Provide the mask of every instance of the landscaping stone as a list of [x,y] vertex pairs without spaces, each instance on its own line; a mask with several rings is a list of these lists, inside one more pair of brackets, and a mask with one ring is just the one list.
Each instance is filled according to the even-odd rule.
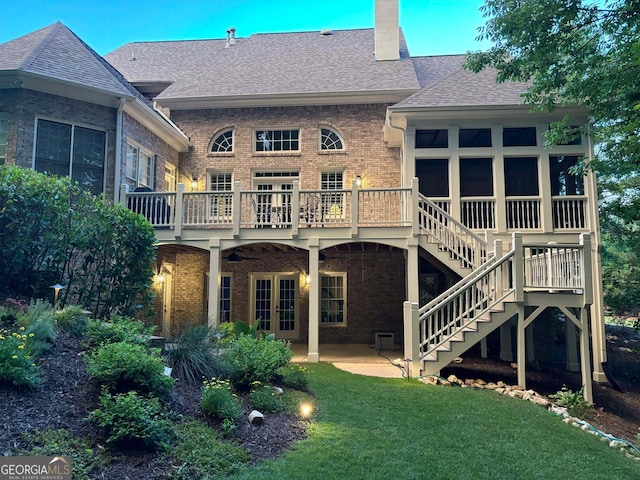
[[284,391],[281,387],[274,386],[273,389],[275,394],[277,395],[281,395],[285,392]]
[[248,419],[250,424],[255,425],[262,425],[264,422],[264,415],[260,412],[256,410],[253,410],[249,415]]

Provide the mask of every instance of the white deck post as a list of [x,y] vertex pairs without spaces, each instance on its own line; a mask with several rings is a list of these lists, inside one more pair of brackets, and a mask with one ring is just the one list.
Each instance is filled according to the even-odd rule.
[[406,269],[406,284],[407,298],[409,302],[419,302],[419,265],[418,242],[417,237],[409,237],[407,244]]
[[320,303],[319,253],[319,239],[313,237],[309,242],[309,273],[311,280],[309,287],[309,317],[308,340],[308,353],[307,358],[308,362],[313,363],[319,362],[319,325]]
[[521,232],[514,232],[512,235],[512,248],[514,249],[513,264],[513,284],[515,299],[516,302],[524,302],[524,258],[522,234]]
[[587,307],[581,308],[580,320],[581,324],[580,341],[580,353],[581,359],[582,379],[584,399],[593,404],[592,380],[591,375],[590,352],[589,347],[589,329]]
[[184,183],[178,183],[176,191],[176,201],[174,211],[174,235],[176,239],[180,239],[183,223],[184,199],[185,186]]
[[127,184],[121,184],[120,188],[119,201],[120,204],[126,207],[127,205],[127,194],[129,190],[129,188]]
[[412,228],[412,233],[414,236],[420,234],[419,215],[419,182],[418,178],[412,178],[411,198],[409,203],[410,205],[410,216]]
[[293,188],[290,207],[291,209],[291,234],[294,238],[298,236],[300,220],[300,193],[299,180],[293,180]]
[[354,238],[358,236],[358,232],[359,206],[359,189],[357,184],[357,180],[354,179],[352,182],[351,210],[351,234]]
[[208,296],[208,310],[207,314],[208,324],[211,327],[217,327],[219,323],[219,308],[220,300],[219,296],[220,290],[220,267],[221,263],[220,256],[220,242],[219,238],[211,238],[209,241],[209,273]]
[[232,231],[232,235],[237,238],[239,236],[241,217],[241,194],[242,186],[240,181],[234,182],[233,197],[232,222],[233,220]]
[[405,301],[403,305],[404,340],[404,350],[405,360],[408,360],[411,366],[411,376],[416,377],[420,375],[420,350],[419,345],[420,341],[419,332],[419,308],[418,303],[414,302]]
[[517,367],[518,385],[525,389],[526,389],[526,352],[525,319],[524,304],[518,304],[517,325]]

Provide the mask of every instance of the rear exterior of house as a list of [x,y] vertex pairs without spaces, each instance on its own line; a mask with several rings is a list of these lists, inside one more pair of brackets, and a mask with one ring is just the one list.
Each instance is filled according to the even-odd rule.
[[[169,338],[187,324],[244,320],[291,342],[308,344],[308,361],[322,359],[322,345],[393,342],[416,371],[434,373],[492,332],[500,332],[500,358],[518,363],[520,381],[524,386],[526,360],[534,360],[533,338],[536,317],[552,307],[565,317],[568,368],[582,367],[584,381],[605,381],[600,364],[605,361],[595,176],[575,177],[569,167],[594,152],[589,137],[548,151],[542,146],[549,123],[569,113],[586,122],[585,112],[532,113],[520,100],[525,84],[495,84],[495,72],[469,73],[462,68],[464,56],[410,57],[398,24],[396,1],[376,1],[376,29],[253,35],[237,39],[233,29],[221,40],[131,43],[95,62],[121,88],[99,104],[60,96],[74,120],[68,120],[61,112],[27,111],[28,97],[40,108],[39,92],[24,86],[0,89],[0,135],[6,130],[6,162],[51,171],[39,154],[46,130],[69,122],[72,140],[90,126],[105,136],[94,135],[94,144],[104,140],[102,191],[150,219],[157,231],[155,320],[161,333]],[[31,143],[20,139],[21,122],[29,128]],[[80,119],[85,109],[100,117]]]

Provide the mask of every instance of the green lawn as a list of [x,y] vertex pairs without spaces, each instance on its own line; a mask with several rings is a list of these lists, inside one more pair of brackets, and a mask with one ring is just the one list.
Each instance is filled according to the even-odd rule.
[[533,404],[487,391],[427,385],[399,379],[385,379],[360,376],[341,371],[328,364],[309,365],[310,387],[321,406],[310,425],[308,438],[278,460],[266,462],[242,476],[232,477],[246,479],[445,479],[635,479],[640,478],[640,464],[628,459],[595,437],[563,423],[560,418]]

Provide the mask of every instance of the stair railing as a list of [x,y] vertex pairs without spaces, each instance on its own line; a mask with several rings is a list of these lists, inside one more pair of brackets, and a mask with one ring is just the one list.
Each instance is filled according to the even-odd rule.
[[483,314],[504,300],[514,289],[510,281],[509,270],[516,251],[512,250],[500,258],[494,257],[459,282],[419,309],[419,341],[420,355],[422,359],[461,332]]
[[460,259],[465,267],[476,269],[484,263],[487,257],[487,242],[454,218],[450,214],[430,200],[419,193],[418,198],[418,220],[420,229],[432,237],[449,253],[452,258]]

